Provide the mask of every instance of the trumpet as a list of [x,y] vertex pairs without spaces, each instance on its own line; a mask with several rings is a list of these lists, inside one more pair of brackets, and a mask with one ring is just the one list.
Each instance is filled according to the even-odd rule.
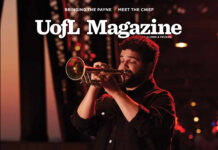
[[70,79],[75,81],[80,80],[84,83],[88,85],[92,85],[91,84],[95,85],[99,85],[100,83],[100,81],[96,80],[92,80],[91,77],[91,73],[97,73],[104,72],[108,74],[111,74],[121,76],[119,77],[123,76],[123,79],[121,84],[124,84],[125,82],[125,78],[126,74],[128,71],[113,69],[100,68],[88,66],[86,66],[83,60],[79,57],[71,57],[67,62],[65,68],[66,73],[67,75]]

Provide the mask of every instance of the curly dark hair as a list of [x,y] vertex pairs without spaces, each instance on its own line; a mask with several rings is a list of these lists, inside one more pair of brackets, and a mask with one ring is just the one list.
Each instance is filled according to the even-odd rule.
[[145,64],[149,62],[153,62],[153,71],[157,63],[159,56],[159,47],[155,42],[148,38],[144,36],[134,35],[124,40],[119,44],[120,50],[131,49],[133,51],[137,52],[140,56],[143,63]]

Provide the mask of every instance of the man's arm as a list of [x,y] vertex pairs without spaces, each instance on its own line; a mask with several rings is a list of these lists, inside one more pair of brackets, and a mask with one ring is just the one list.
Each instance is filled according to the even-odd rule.
[[88,119],[95,115],[95,103],[97,96],[99,92],[99,88],[97,87],[93,87],[95,86],[91,85],[87,93],[82,101],[79,106],[77,110],[78,115],[82,118],[84,119]]
[[[71,117],[72,123],[77,129],[87,135],[94,136],[97,134],[98,126],[97,121],[95,115],[95,106],[96,100],[100,90],[100,87],[97,87],[93,85],[91,85],[88,90],[88,91],[80,104],[77,109],[73,114]],[[98,78],[93,75],[92,74],[92,79],[96,79]]]
[[[123,114],[129,123],[134,117],[135,117],[139,110],[139,104],[133,100],[125,93],[121,90],[116,91],[109,94],[114,98],[114,99],[120,108]],[[145,112],[149,114],[149,110],[145,108]]]
[[[100,85],[98,86],[90,85],[89,89],[84,98],[80,104],[77,110],[78,115],[83,119],[88,119],[95,115],[95,103],[101,87]],[[100,81],[100,77],[96,74],[91,74],[91,80],[96,80]],[[100,67],[98,66],[104,63],[99,62],[95,62],[97,63],[94,63],[93,67]]]
[[[108,81],[104,82],[103,86],[106,92],[113,97],[116,102],[121,110],[127,121],[129,122],[135,117],[139,110],[139,104],[130,98],[127,94],[123,92],[117,83],[114,79],[115,78],[107,78],[106,80]],[[145,108],[146,109],[144,109],[147,114],[149,114],[149,110]]]
[[99,89],[91,85],[86,95],[82,101],[77,109],[78,110],[75,110],[71,117],[72,124],[73,124],[75,128],[81,132],[83,132],[85,135],[94,136],[96,135],[98,128],[97,119],[95,116],[95,103],[97,95],[98,95]]

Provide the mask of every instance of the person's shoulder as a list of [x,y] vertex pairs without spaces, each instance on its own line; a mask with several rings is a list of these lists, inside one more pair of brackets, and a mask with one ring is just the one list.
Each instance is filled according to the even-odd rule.
[[159,88],[161,87],[157,87],[154,89],[154,93],[160,96],[169,96],[170,98],[174,98],[173,97],[170,91],[169,91],[165,89]]
[[145,93],[144,97],[147,104],[148,103],[152,103],[156,101],[169,101],[170,103],[174,103],[174,99],[171,93],[171,92],[168,91],[168,90],[160,88],[161,87],[156,86],[156,87],[149,91]]
[[154,88],[149,91],[145,93],[145,96],[167,96],[172,97],[172,95],[168,90],[160,88],[161,87],[155,86]]

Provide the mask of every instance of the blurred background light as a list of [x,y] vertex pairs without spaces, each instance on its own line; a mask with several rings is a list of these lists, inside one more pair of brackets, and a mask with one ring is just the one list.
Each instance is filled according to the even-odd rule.
[[188,46],[188,43],[184,42],[177,42],[176,44],[175,42],[175,47],[180,48],[184,48]]
[[196,133],[199,134],[201,133],[201,129],[199,127],[197,130],[196,128]]
[[193,101],[189,104],[193,107],[194,107],[198,104],[194,101]]
[[194,122],[198,122],[199,121],[199,117],[194,117],[193,121],[194,119]]

